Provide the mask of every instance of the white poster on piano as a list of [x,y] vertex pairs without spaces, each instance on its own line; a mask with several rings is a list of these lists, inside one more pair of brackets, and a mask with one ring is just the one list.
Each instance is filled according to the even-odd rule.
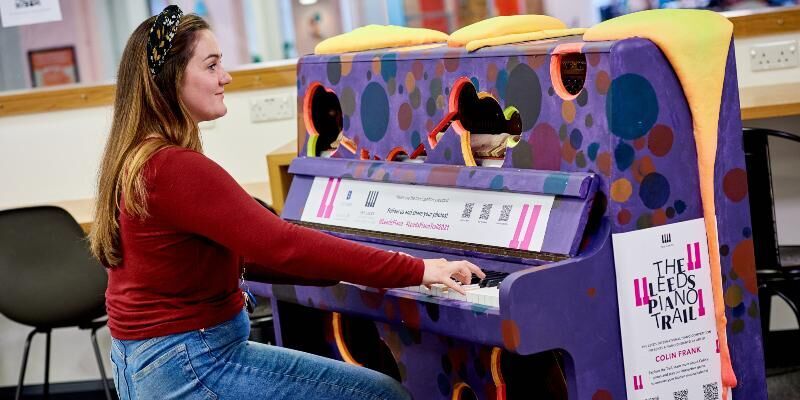
[[720,370],[706,233],[703,218],[614,235],[613,241],[624,364],[628,399],[718,399],[721,392]]
[[381,182],[369,182],[338,178],[315,177],[301,217],[301,221],[382,232],[540,252],[553,203],[553,196],[416,185],[405,185]]

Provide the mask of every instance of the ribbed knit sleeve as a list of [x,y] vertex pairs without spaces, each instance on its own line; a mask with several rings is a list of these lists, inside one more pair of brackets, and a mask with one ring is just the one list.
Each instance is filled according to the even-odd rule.
[[148,211],[152,217],[181,230],[199,235],[219,244],[244,257],[251,263],[249,267],[255,276],[296,277],[312,281],[343,281],[375,287],[401,287],[421,284],[424,267],[421,259],[370,247],[286,222],[263,208],[219,165],[198,152],[179,148],[167,148],[156,153],[150,161],[147,174],[148,186]]

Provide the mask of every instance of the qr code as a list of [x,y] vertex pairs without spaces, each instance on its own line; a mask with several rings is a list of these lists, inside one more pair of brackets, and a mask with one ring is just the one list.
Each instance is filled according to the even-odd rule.
[[466,219],[470,218],[473,208],[475,203],[466,203],[464,207],[464,209],[461,216],[462,219]]
[[718,382],[703,385],[703,391],[704,395],[703,400],[719,400],[719,393]]
[[482,206],[481,213],[479,219],[484,220],[488,220],[493,206],[493,204],[485,204]]
[[15,7],[18,9],[27,8],[41,5],[41,0],[15,0]]
[[688,389],[684,389],[684,390],[674,392],[673,394],[674,396],[674,400],[688,400]]
[[501,222],[507,222],[509,219],[512,208],[512,205],[503,205],[502,208],[499,220]]

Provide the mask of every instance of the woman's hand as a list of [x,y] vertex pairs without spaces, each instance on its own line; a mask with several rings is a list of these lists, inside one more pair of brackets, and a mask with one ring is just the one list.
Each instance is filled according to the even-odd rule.
[[470,262],[464,260],[458,261],[448,261],[445,259],[442,258],[438,259],[424,259],[424,272],[422,284],[429,288],[431,284],[441,283],[461,294],[466,295],[465,291],[452,278],[454,278],[464,284],[469,284],[473,273],[482,279],[485,278],[485,274],[475,265]]

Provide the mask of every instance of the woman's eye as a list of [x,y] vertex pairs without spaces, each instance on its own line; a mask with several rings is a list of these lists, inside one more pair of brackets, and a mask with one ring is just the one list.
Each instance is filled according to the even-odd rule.
[[214,70],[216,69],[217,65],[216,63],[209,65],[209,67],[208,68],[213,71]]

